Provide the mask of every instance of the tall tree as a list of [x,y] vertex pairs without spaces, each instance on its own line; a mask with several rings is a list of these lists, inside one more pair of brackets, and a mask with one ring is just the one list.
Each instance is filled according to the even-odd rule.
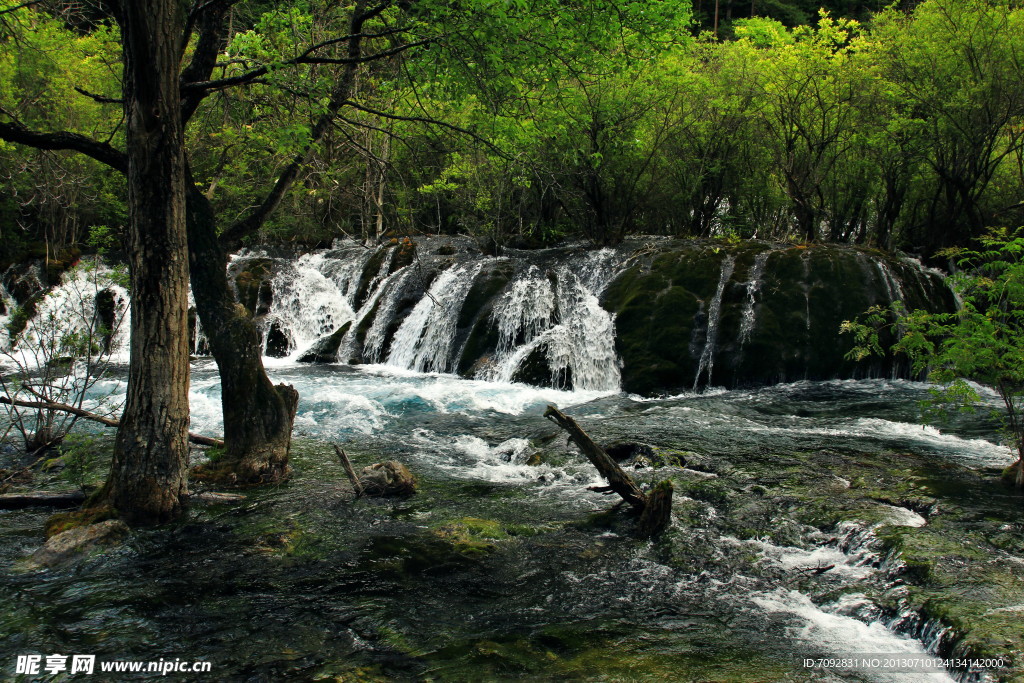
[[187,486],[189,367],[187,333],[188,269],[186,239],[185,165],[178,76],[181,51],[181,29],[186,19],[179,0],[150,0],[144,3],[127,0],[112,7],[121,30],[123,52],[129,220],[127,244],[131,282],[131,341],[128,388],[107,486],[110,503],[132,522],[164,521],[178,514]]

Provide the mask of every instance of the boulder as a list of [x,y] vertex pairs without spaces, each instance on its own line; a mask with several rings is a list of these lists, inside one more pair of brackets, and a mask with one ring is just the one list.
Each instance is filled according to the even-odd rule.
[[321,338],[297,359],[299,363],[334,363],[339,362],[338,354],[342,341],[353,323],[349,321],[343,325],[330,335]]
[[28,562],[30,566],[37,568],[52,568],[62,566],[83,558],[99,550],[121,544],[128,535],[130,530],[126,524],[119,520],[113,519],[85,526],[73,528],[55,535],[48,539],[44,545],[33,553]]
[[359,480],[365,495],[376,496],[399,496],[410,495],[416,491],[416,480],[406,466],[396,461],[386,461],[388,462],[374,464],[363,469],[360,474]]

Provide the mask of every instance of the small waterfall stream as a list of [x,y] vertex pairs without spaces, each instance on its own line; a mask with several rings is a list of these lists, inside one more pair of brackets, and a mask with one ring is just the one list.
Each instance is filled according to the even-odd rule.
[[450,372],[457,359],[452,358],[451,351],[455,336],[456,324],[466,296],[482,266],[481,261],[453,266],[439,275],[424,296],[405,319],[395,334],[386,363],[398,367],[419,372]]
[[756,321],[755,307],[757,294],[761,286],[765,268],[768,258],[772,254],[771,249],[757,254],[748,274],[748,280],[746,286],[747,299],[742,312],[739,340],[741,345],[748,341]]
[[712,378],[714,361],[717,345],[722,304],[722,298],[726,285],[731,277],[735,266],[735,258],[731,255],[727,255],[722,261],[719,279],[715,292],[708,307],[707,318],[707,331],[704,346],[701,353],[693,386],[693,391],[697,391],[700,381],[701,375],[706,373],[706,386],[712,386]]

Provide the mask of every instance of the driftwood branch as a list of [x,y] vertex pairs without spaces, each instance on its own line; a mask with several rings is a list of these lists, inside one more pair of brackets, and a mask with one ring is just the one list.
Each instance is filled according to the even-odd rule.
[[596,444],[574,420],[553,406],[549,406],[543,415],[550,419],[567,431],[571,439],[596,468],[603,478],[609,482],[607,489],[618,494],[637,512],[642,512],[647,504],[647,497],[633,480],[600,446]]
[[87,497],[83,491],[72,491],[70,492],[28,492],[5,494],[0,495],[0,509],[7,510],[36,507],[71,508],[82,504]]
[[616,493],[623,499],[619,505],[628,504],[640,517],[637,528],[637,535],[641,538],[650,538],[662,532],[670,524],[673,487],[671,480],[660,481],[649,493],[644,493],[635,482],[599,445],[594,442],[576,422],[553,406],[549,406],[543,414],[568,432],[570,438],[597,469],[601,476],[609,482],[609,486],[593,487],[589,489],[606,494]]
[[364,492],[363,486],[352,465],[345,451],[337,445],[333,444],[335,450],[346,474],[352,483],[357,498],[362,496]]
[[[121,425],[118,420],[100,415],[68,404],[49,401],[27,401],[0,396],[0,404],[4,404],[41,410],[50,410],[68,413],[112,427],[117,428]],[[188,437],[190,442],[200,445],[222,447],[225,443],[221,440],[195,434],[189,432]]]

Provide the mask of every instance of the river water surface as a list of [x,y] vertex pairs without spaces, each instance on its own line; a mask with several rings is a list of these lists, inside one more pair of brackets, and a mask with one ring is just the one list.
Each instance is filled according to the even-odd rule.
[[[1012,460],[984,418],[970,418],[938,428],[919,424],[924,385],[900,381],[801,382],[753,390],[718,391],[653,399],[602,392],[568,392],[397,370],[383,366],[304,366],[282,361],[270,369],[274,380],[294,384],[302,396],[295,426],[294,479],[281,487],[251,492],[242,505],[195,509],[180,525],[137,532],[125,547],[67,569],[25,571],[18,561],[40,543],[45,511],[3,512],[0,637],[5,672],[16,654],[85,653],[120,659],[203,659],[212,662],[218,680],[427,680],[576,679],[603,680],[942,680],[943,674],[807,670],[803,660],[873,654],[924,654],[938,636],[892,606],[900,583],[879,556],[872,530],[880,525],[917,527],[928,523],[921,513],[892,501],[853,505],[828,498],[867,484],[843,470],[866,463],[898,471],[912,461],[915,473],[1004,466]],[[645,443],[647,456],[625,463],[643,483],[671,477],[677,482],[673,528],[657,543],[635,541],[626,518],[601,516],[614,501],[586,489],[602,482],[542,412],[552,403],[576,418],[598,441]],[[359,466],[391,458],[405,462],[420,480],[420,493],[406,500],[354,500],[327,442],[343,445]],[[219,434],[219,385],[211,361],[194,365],[192,388],[193,431]]]

